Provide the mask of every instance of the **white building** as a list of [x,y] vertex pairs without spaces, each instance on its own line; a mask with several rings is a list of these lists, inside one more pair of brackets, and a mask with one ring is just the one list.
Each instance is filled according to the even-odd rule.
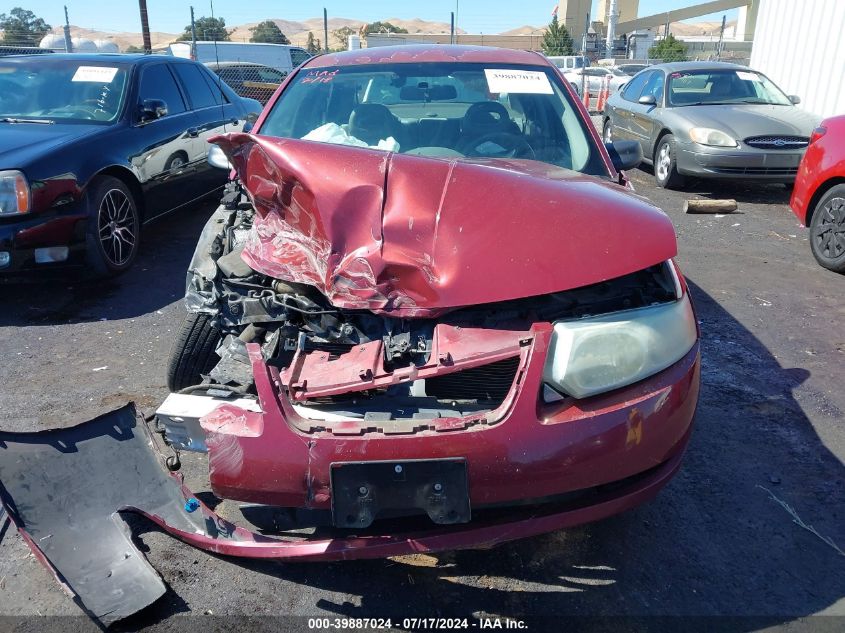
[[845,0],[759,0],[759,5],[750,66],[768,76],[787,93],[800,96],[804,109],[825,117],[845,113],[845,47],[840,43],[845,29]]

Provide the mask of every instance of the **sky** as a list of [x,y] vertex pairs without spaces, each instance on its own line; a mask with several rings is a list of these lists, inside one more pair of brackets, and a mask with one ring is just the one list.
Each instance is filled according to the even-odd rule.
[[[406,19],[418,18],[448,23],[451,11],[457,10],[458,27],[469,33],[496,33],[525,25],[541,26],[549,22],[553,8],[557,3],[553,0],[521,0],[517,3],[497,0],[356,0],[349,1],[327,0],[290,2],[283,0],[147,0],[151,30],[178,33],[190,22],[189,6],[193,5],[196,17],[211,15],[209,2],[213,2],[215,16],[224,18],[229,26],[271,18],[285,19],[297,21],[320,16],[324,6],[331,16],[373,21],[390,17]],[[63,4],[67,5],[72,25],[106,31],[140,32],[140,21],[136,1],[120,0],[108,3],[99,0],[3,0],[2,5],[27,7],[54,27],[64,23]],[[702,0],[640,0],[639,15],[644,16],[694,4]],[[720,20],[722,13],[695,20]],[[725,12],[729,20],[735,18],[737,11]],[[0,8],[0,13],[9,10]]]

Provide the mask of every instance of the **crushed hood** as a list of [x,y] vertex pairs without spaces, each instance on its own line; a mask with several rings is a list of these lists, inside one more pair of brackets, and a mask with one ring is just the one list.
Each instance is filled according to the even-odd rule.
[[448,309],[563,291],[631,273],[675,256],[675,231],[663,211],[611,183],[536,161],[514,160],[447,160],[296,140],[263,138],[239,133],[213,139],[227,152],[257,211],[253,229],[242,257],[256,271],[276,278],[316,286],[334,306],[411,317],[434,316]]

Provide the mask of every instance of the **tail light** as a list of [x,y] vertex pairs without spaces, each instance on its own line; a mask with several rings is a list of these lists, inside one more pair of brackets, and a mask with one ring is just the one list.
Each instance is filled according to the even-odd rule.
[[809,142],[810,146],[826,134],[827,130],[825,127],[820,126],[815,128],[812,133]]

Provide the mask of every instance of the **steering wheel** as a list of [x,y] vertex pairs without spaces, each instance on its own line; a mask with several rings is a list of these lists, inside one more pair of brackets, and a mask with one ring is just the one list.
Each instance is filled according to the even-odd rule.
[[[523,136],[507,132],[495,132],[484,135],[472,140],[466,147],[465,155],[471,157],[514,158],[526,158],[535,159],[536,155],[534,149]],[[502,151],[495,150],[492,145],[498,146]],[[490,146],[485,147],[489,142]]]
[[495,132],[511,131],[513,123],[507,110],[501,103],[494,101],[480,101],[470,106],[466,111],[460,125],[461,135],[466,139],[471,139]]

